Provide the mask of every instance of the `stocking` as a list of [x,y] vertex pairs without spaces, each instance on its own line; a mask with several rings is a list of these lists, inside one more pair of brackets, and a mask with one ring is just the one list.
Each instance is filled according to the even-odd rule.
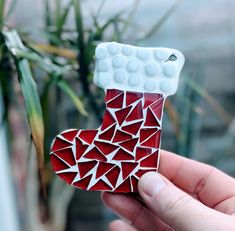
[[167,96],[175,93],[177,86],[179,74],[184,62],[184,57],[180,52],[172,49],[162,48],[141,48],[115,43],[102,43],[96,49],[96,65],[94,81],[97,85],[105,89],[106,95],[105,94],[106,109],[104,113],[103,122],[101,126],[97,129],[89,130],[70,129],[59,134],[54,140],[51,149],[50,158],[53,168],[57,175],[69,184],[82,189],[118,192],[136,192],[139,178],[145,173],[149,171],[157,171],[160,157],[160,145],[162,122],[163,108],[164,102]]

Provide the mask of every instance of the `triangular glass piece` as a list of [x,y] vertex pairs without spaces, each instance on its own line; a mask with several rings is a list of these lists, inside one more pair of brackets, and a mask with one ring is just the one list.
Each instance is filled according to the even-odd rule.
[[114,137],[112,142],[114,143],[119,142],[125,141],[126,140],[130,140],[132,137],[133,136],[129,134],[119,130],[117,130]]
[[98,131],[99,130],[82,130],[79,135],[79,139],[80,138],[87,143],[90,144],[92,143]]
[[161,94],[151,93],[144,93],[144,99],[145,103],[144,104],[144,108],[148,107],[150,105],[154,102],[163,97],[162,96]]
[[99,139],[105,140],[107,141],[111,141],[114,134],[116,128],[116,124],[115,124],[112,126],[107,130],[99,135]]
[[76,138],[76,160],[78,160],[82,157],[89,145],[83,144],[81,140],[78,138]]
[[143,175],[148,172],[156,172],[157,170],[157,168],[154,168],[150,169],[140,169],[134,174],[139,178]]
[[72,146],[72,145],[71,143],[61,139],[62,138],[56,137],[51,149],[52,152],[65,148]]
[[126,118],[130,111],[132,107],[133,106],[128,106],[130,107],[127,107],[123,109],[116,111],[115,114],[116,117],[119,125],[121,126],[121,125]]
[[138,163],[128,162],[123,162],[121,163],[122,175],[123,179],[127,178],[133,171],[138,165]]
[[56,156],[54,154],[50,154],[50,158],[53,170],[56,172],[59,171],[66,169],[70,168],[69,167],[68,165],[61,160]]
[[151,148],[149,148],[137,147],[136,150],[136,161],[137,161],[151,154],[151,150],[152,152]]
[[146,120],[144,124],[144,126],[153,126],[157,127],[155,126],[160,126],[160,125],[157,120],[152,111],[148,108],[147,111]]
[[115,187],[120,173],[120,168],[117,166],[113,168],[112,171],[110,171],[105,175],[109,181],[113,186],[114,187]]
[[54,154],[55,154],[62,159],[68,164],[72,166],[76,164],[74,157],[74,155],[72,149],[73,148],[65,148],[67,149],[58,150],[60,151],[55,151]]
[[77,172],[66,172],[62,173],[58,173],[57,175],[69,184],[71,184],[76,176],[77,174]]
[[149,138],[151,136],[156,132],[159,130],[156,128],[144,128],[140,130],[140,142],[142,142]]
[[143,118],[143,114],[142,103],[141,100],[133,109],[130,113],[126,119],[127,122],[141,119]]
[[153,147],[154,148],[159,148],[160,143],[161,131],[160,129],[158,132],[157,132],[148,139],[146,140],[142,143],[141,142],[141,146]]
[[107,108],[122,108],[123,104],[124,93],[121,94],[112,100],[110,101],[106,104]]
[[113,160],[121,160],[119,161],[124,160],[134,160],[134,157],[122,149],[120,148],[117,153],[116,153],[112,159]]
[[130,177],[128,178],[121,184],[115,189],[115,192],[123,193],[126,192],[131,192],[131,186]]
[[134,152],[133,151],[138,141],[138,138],[135,138],[127,141],[125,141],[121,143],[119,143],[120,146],[130,151],[130,152]]
[[81,162],[77,164],[78,166],[79,171],[80,175],[80,178],[82,178],[92,169],[96,166],[97,162],[98,161],[89,161],[85,162]]
[[95,141],[94,143],[99,150],[105,155],[108,155],[109,154],[118,148],[118,146],[116,146],[110,143],[105,142]]
[[100,180],[88,190],[93,191],[94,190],[101,191],[105,191],[109,190],[109,191],[113,189],[102,180]]
[[105,174],[115,166],[114,164],[107,163],[103,162],[99,162],[96,173],[96,179],[100,177]]
[[143,167],[147,167],[151,168],[153,167],[157,167],[158,161],[158,151],[155,152],[151,155],[147,157],[140,162],[140,166]]
[[67,140],[71,142],[73,141],[78,132],[78,130],[77,129],[66,131],[60,134]]
[[81,180],[73,183],[73,186],[78,187],[78,188],[86,190],[88,188],[92,175],[90,175]]
[[161,99],[152,104],[150,107],[155,115],[155,117],[156,115],[158,119],[161,120],[162,113],[163,107],[163,98],[161,98]]
[[83,156],[84,158],[96,160],[102,161],[106,162],[107,161],[105,156],[95,147],[93,148]]
[[131,176],[131,182],[132,188],[132,192],[134,192],[138,191],[138,180],[135,176]]
[[139,130],[141,125],[143,121],[139,121],[141,122],[137,122],[129,125],[124,126],[121,128],[122,130],[131,134],[136,135]]
[[106,95],[105,98],[105,102],[107,102],[111,100],[111,99],[115,99],[114,98],[122,93],[123,93],[123,91],[116,89],[107,89]]
[[126,106],[128,106],[133,103],[142,98],[143,97],[143,93],[137,92],[126,92]]
[[113,117],[110,112],[106,109],[105,114],[104,112],[103,123],[101,127],[102,132],[104,130],[113,124],[116,123],[115,119]]

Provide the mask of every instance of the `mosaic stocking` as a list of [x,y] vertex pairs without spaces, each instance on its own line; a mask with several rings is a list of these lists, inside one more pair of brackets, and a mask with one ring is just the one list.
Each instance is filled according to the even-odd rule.
[[180,52],[172,49],[162,48],[141,48],[115,43],[101,43],[96,50],[96,67],[94,81],[96,84],[106,90],[106,94],[105,98],[106,106],[102,125],[97,129],[91,130],[83,130],[73,129],[62,132],[54,139],[51,149],[50,157],[53,168],[57,175],[68,183],[76,187],[87,190],[94,190],[120,192],[133,192],[137,191],[137,184],[140,177],[145,173],[149,171],[157,171],[160,155],[159,151],[161,134],[163,107],[165,99],[168,95],[174,94],[177,88],[179,74],[184,62],[184,57]]

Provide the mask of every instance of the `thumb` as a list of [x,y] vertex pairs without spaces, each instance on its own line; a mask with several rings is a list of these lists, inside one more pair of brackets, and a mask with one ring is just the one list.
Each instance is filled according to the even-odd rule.
[[139,182],[139,192],[141,196],[149,208],[155,214],[164,222],[168,225],[177,230],[188,230],[192,231],[197,230],[207,230],[206,227],[211,228],[211,221],[215,218],[219,218],[217,212],[207,207],[184,192],[175,186],[169,181],[158,173],[154,172],[149,172],[142,176]]

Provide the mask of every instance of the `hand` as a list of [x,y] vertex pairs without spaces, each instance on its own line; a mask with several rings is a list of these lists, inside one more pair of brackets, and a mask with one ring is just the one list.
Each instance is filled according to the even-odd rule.
[[105,205],[110,208],[124,220],[113,221],[110,225],[110,231],[128,231],[141,230],[148,231],[161,230],[168,231],[172,230],[197,231],[204,230],[208,231],[225,230],[230,231],[235,230],[235,179],[227,175],[215,168],[192,160],[187,159],[165,151],[161,151],[160,168],[158,173],[153,172],[147,173],[141,177],[138,187],[139,193],[143,200],[146,206],[132,196],[123,194],[102,193],[102,198]]

